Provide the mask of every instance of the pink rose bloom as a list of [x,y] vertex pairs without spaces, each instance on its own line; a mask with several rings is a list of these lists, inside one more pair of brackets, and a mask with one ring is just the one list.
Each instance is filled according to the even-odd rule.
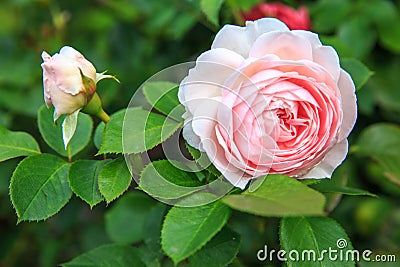
[[52,56],[51,56],[43,50],[42,56],[43,62],[41,65],[43,69],[43,74],[44,96],[45,102],[48,108],[52,105],[55,107],[54,120],[57,120],[58,117],[63,114],[71,114],[78,110],[82,109],[90,100],[96,90],[96,83],[102,79],[107,77],[109,75],[97,74],[95,68],[92,63],[85,59],[84,56],[73,48],[65,45],[59,52]]
[[245,27],[225,25],[217,34],[211,48],[198,57],[195,66],[181,83],[179,90],[179,99],[186,109],[183,135],[188,143],[206,154],[218,170],[234,185],[243,189],[251,179],[265,176],[270,173],[287,175],[298,178],[330,178],[334,170],[346,157],[348,149],[347,137],[354,125],[357,115],[355,89],[351,76],[340,67],[338,55],[332,47],[322,45],[317,34],[307,31],[296,30],[290,31],[287,26],[277,19],[265,18],[253,22],[248,21]]
[[249,11],[242,14],[243,20],[255,20],[260,19],[266,17],[272,17],[277,18],[283,22],[292,30],[311,30],[311,24],[309,15],[307,7],[302,6],[297,10],[278,2],[271,2],[269,3],[261,3],[256,6]]

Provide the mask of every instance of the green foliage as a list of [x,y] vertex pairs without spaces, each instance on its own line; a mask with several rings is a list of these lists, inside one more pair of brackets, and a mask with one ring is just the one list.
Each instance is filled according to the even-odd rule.
[[312,185],[310,187],[314,189],[323,193],[336,193],[348,195],[363,195],[376,197],[377,196],[365,190],[350,187],[336,183],[330,179],[325,179],[320,182]]
[[55,214],[67,203],[71,196],[72,192],[68,185],[68,174],[69,164],[57,157],[49,154],[42,154],[31,156],[23,160],[16,169],[12,177],[10,187],[10,193],[12,202],[18,217],[18,222],[24,221],[41,220],[46,219]]
[[13,132],[8,130],[0,125],[0,162],[13,158],[24,156],[28,156],[38,154],[40,153],[40,149],[35,139],[30,135],[26,133],[20,132]]
[[363,63],[353,58],[345,58],[341,60],[342,67],[349,72],[355,84],[357,90],[361,89],[363,86],[369,79],[373,74],[373,72],[368,69]]
[[79,113],[78,118],[78,122],[75,133],[69,143],[67,150],[66,150],[63,142],[62,133],[62,126],[53,122],[53,108],[49,109],[44,105],[38,110],[38,124],[40,132],[42,136],[46,143],[60,155],[66,157],[72,157],[75,155],[87,146],[90,140],[93,127],[93,122],[89,115]]
[[235,209],[257,215],[266,216],[311,215],[323,214],[325,199],[323,195],[305,185],[293,178],[282,175],[268,175],[264,182],[253,192],[246,191],[241,194],[232,194],[224,197],[223,202]]
[[176,199],[190,194],[199,190],[197,186],[201,185],[198,180],[196,174],[193,172],[186,172],[176,167],[167,160],[160,160],[148,164],[142,172],[139,185],[140,189],[152,196],[164,199]]
[[218,25],[219,25],[219,11],[223,2],[223,0],[200,0],[200,5],[202,10],[206,16],[213,24]]
[[98,177],[101,170],[105,164],[109,162],[109,160],[98,161],[90,160],[79,160],[74,162],[71,166],[69,170],[68,177],[68,181],[71,188],[74,193],[83,200],[90,205],[91,209],[92,208],[99,203],[104,199],[99,190],[98,181]]
[[166,117],[138,108],[131,108],[126,110],[126,113],[121,111],[113,115],[104,130],[102,143],[100,149],[99,154],[110,153],[139,153],[150,149],[166,140],[169,137],[182,125],[179,123]]
[[[281,222],[280,229],[280,239],[282,248],[288,253],[292,250],[296,250],[298,254],[296,257],[294,252],[293,257],[301,259],[298,261],[294,261],[290,259],[289,255],[284,255],[288,260],[288,266],[304,266],[305,264],[310,267],[315,266],[355,266],[355,264],[350,257],[350,261],[342,260],[332,261],[328,255],[329,248],[336,250],[342,250],[345,256],[347,250],[348,251],[353,249],[352,245],[346,233],[338,223],[332,219],[325,217],[284,217]],[[315,252],[315,259],[321,259],[321,261],[313,260],[314,254],[304,254],[306,260],[302,262],[302,253],[307,250],[311,250]],[[339,260],[339,253],[336,254]],[[309,256],[311,260],[307,260]],[[342,241],[340,244],[338,240]]]
[[105,213],[105,226],[108,234],[111,240],[116,243],[125,244],[135,243],[143,240],[146,233],[144,230],[145,222],[152,207],[156,204],[155,201],[144,194],[139,192],[127,193]]
[[385,176],[394,183],[400,186],[400,165],[398,164],[400,161],[400,155],[398,149],[400,145],[400,126],[386,123],[382,123],[378,124],[375,124],[365,129],[360,136],[357,142],[357,146],[354,151],[360,155],[370,157],[377,161],[385,170]]
[[230,209],[225,205],[220,202],[215,202],[210,204],[201,206],[188,208],[175,206],[169,211],[165,219],[161,235],[162,247],[166,254],[173,260],[175,264],[190,256],[202,247],[226,224],[230,214]]
[[111,244],[109,245],[105,245],[94,249],[79,256],[75,258],[69,262],[63,264],[60,266],[67,267],[89,266],[96,267],[94,266],[115,267],[135,266],[139,267],[142,266],[146,266],[142,260],[139,253],[138,249],[128,246]]
[[178,93],[179,85],[175,83],[167,82],[147,82],[143,88],[143,92],[148,102],[157,110],[165,115],[170,117],[178,121],[183,121],[182,116],[185,111],[184,107],[182,105],[179,101],[178,97]]
[[123,157],[121,157],[105,164],[101,170],[98,176],[98,186],[101,193],[104,197],[107,202],[108,203],[112,201],[121,195],[125,191],[126,191],[130,184],[132,179],[130,172],[127,166]]
[[232,262],[239,251],[240,246],[241,242],[241,236],[228,228],[224,228],[201,249],[195,253],[195,254],[188,258],[188,267],[216,266],[227,266]]

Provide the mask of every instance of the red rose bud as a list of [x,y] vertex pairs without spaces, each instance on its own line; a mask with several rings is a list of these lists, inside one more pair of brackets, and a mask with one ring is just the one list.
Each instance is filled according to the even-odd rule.
[[266,17],[273,17],[278,19],[285,23],[291,30],[311,30],[311,23],[307,7],[302,6],[297,10],[281,3],[277,2],[272,2],[270,3],[261,3],[254,7],[249,11],[242,14],[242,17],[245,21],[250,20],[252,21]]

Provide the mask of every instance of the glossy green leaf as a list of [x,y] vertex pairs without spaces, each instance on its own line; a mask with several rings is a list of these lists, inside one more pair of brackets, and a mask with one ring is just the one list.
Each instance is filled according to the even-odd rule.
[[38,124],[40,132],[43,138],[48,145],[59,154],[65,157],[71,157],[75,155],[87,146],[90,140],[93,127],[93,122],[90,116],[86,114],[79,113],[78,118],[78,122],[76,130],[69,144],[66,151],[63,143],[62,126],[61,124],[54,124],[53,119],[53,108],[49,109],[44,105],[38,110]]
[[155,200],[141,192],[130,193],[130,192],[121,197],[105,214],[105,224],[106,230],[111,240],[116,243],[125,244],[135,243],[142,240],[147,232],[144,232],[144,223],[152,207],[156,204]]
[[105,126],[105,123],[103,122],[101,122],[96,128],[93,138],[94,145],[95,145],[97,149],[100,149],[102,142],[103,134]]
[[[307,266],[311,267],[318,266],[336,266],[340,267],[355,266],[351,253],[347,253],[349,255],[346,261],[346,251],[353,250],[352,245],[345,231],[337,222],[330,218],[324,217],[284,217],[281,222],[280,231],[281,248],[287,252],[284,256],[287,260],[288,266]],[[335,260],[330,259],[329,249],[337,251],[331,255],[339,257]],[[343,254],[343,260],[340,260],[340,250]],[[291,250],[295,250],[299,253],[292,253]]]
[[239,251],[241,242],[241,236],[237,233],[233,231],[228,228],[224,228],[200,250],[190,257],[189,256],[187,267],[219,266],[228,266],[234,259]]
[[201,0],[200,3],[201,8],[204,13],[206,16],[213,24],[218,25],[219,25],[219,12],[221,8],[222,4],[224,0]]
[[123,192],[127,190],[131,182],[132,178],[128,168],[125,162],[124,158],[119,158],[107,163],[101,170],[98,176],[98,184],[100,192],[108,203],[120,196]]
[[143,152],[152,148],[169,138],[182,124],[163,116],[138,108],[132,108],[127,110],[126,115],[124,111],[120,111],[112,115],[104,130],[102,144],[98,154],[111,153],[138,153]]
[[206,244],[226,223],[230,215],[230,208],[220,202],[215,202],[207,205],[187,208],[175,206],[169,211],[165,219],[161,234],[162,246],[163,249],[166,253],[175,263],[175,264],[190,256]]
[[374,73],[367,68],[362,62],[356,59],[352,58],[343,58],[345,59],[341,59],[341,64],[344,69],[350,74],[355,84],[356,88],[356,90],[359,90],[369,79]]
[[314,215],[323,214],[323,210],[325,202],[325,197],[320,193],[312,189],[293,178],[282,175],[268,175],[262,185],[258,187],[256,191],[250,192],[246,191],[241,194],[235,194],[229,195],[223,198],[224,203],[235,209],[253,214],[264,216],[276,216],[299,215]]
[[342,185],[336,183],[330,179],[324,179],[319,183],[317,183],[310,186],[312,188],[320,192],[325,193],[337,193],[347,195],[364,195],[376,197],[374,196],[377,196],[365,190],[350,187]]
[[145,265],[141,259],[139,253],[137,249],[130,246],[117,245],[113,244],[109,244],[98,247],[77,257],[70,261],[60,265],[66,267],[99,267],[97,266],[106,267],[127,267],[125,266],[145,267]]
[[358,155],[370,157],[377,161],[385,170],[385,176],[394,183],[400,186],[400,155],[399,151],[400,143],[400,126],[388,123],[378,123],[370,126],[363,130],[357,141],[356,145],[353,149]]
[[89,204],[91,208],[102,201],[103,197],[100,192],[98,186],[98,176],[101,170],[105,164],[109,162],[109,160],[98,161],[92,160],[79,160],[74,162],[71,166],[69,170],[68,178],[69,184],[73,192],[83,200]]
[[0,125],[0,162],[13,158],[24,156],[28,156],[38,154],[40,154],[40,150],[39,146],[36,141],[32,136],[27,133],[21,132],[12,132]]
[[195,187],[200,185],[196,175],[194,172],[186,172],[177,168],[167,160],[161,160],[150,163],[146,166],[141,175],[139,186],[141,189],[150,195],[165,199],[176,199],[191,194],[199,189]]
[[185,111],[184,107],[182,105],[179,101],[178,97],[178,93],[179,85],[175,83],[169,82],[147,82],[143,88],[143,92],[148,102],[157,110],[165,115],[174,119],[178,121],[183,121],[182,116]]
[[18,217],[18,221],[33,220],[43,220],[55,214],[67,203],[71,196],[72,192],[68,184],[68,174],[69,164],[57,157],[49,154],[42,154],[31,156],[23,160],[16,169],[11,180],[10,189],[11,199]]

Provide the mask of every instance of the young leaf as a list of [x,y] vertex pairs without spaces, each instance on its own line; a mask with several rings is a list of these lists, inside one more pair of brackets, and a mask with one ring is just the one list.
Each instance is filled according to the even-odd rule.
[[143,92],[147,100],[155,109],[169,117],[170,117],[178,121],[183,121],[182,116],[185,111],[184,107],[180,104],[178,97],[178,93],[179,85],[175,83],[169,82],[147,82],[143,88]]
[[185,141],[185,145],[189,152],[193,158],[200,166],[204,168],[209,172],[216,176],[216,177],[220,177],[221,175],[220,171],[213,165],[205,152],[202,152],[196,149],[191,146],[186,142]]
[[[336,266],[341,267],[356,266],[352,258],[352,253],[345,252],[353,249],[352,245],[346,233],[338,223],[332,219],[327,217],[284,217],[281,222],[280,231],[280,238],[282,249],[286,251],[287,262],[288,266],[319,266]],[[338,257],[337,260],[331,260],[329,254]],[[338,251],[336,253],[328,253],[329,249]],[[299,253],[288,253],[295,250]],[[342,260],[338,256],[343,255]]]
[[114,160],[106,164],[101,170],[98,177],[98,183],[99,189],[101,193],[104,197],[108,203],[120,196],[123,192],[127,190],[131,182],[132,178],[127,166],[123,157]]
[[38,154],[40,154],[40,150],[39,146],[34,138],[30,135],[26,133],[22,132],[13,132],[0,125],[0,162],[13,158],[24,156],[28,156]]
[[150,232],[144,232],[144,223],[151,209],[156,203],[152,198],[141,192],[130,193],[130,192],[121,197],[105,214],[105,224],[106,230],[111,240],[116,243],[127,244],[135,243],[140,241]]
[[15,208],[18,218],[18,222],[26,220],[43,220],[55,214],[67,203],[71,196],[72,192],[68,184],[68,174],[69,164],[57,157],[49,154],[42,154],[31,156],[25,159],[19,164],[14,173],[11,180],[10,189],[11,200]]
[[325,202],[325,197],[320,193],[312,189],[293,178],[282,175],[268,175],[264,182],[255,191],[251,192],[245,191],[244,193],[235,195],[229,195],[223,198],[224,203],[235,209],[253,214],[264,216],[276,216],[299,215],[316,215],[323,214],[323,210]]
[[230,209],[225,205],[220,202],[213,202],[213,203],[201,206],[187,208],[175,206],[169,211],[165,219],[161,234],[162,246],[163,249],[169,257],[173,260],[175,264],[192,255],[209,241],[226,223],[230,215]]
[[103,200],[103,197],[100,192],[98,188],[98,176],[101,170],[105,164],[109,162],[109,160],[98,161],[92,160],[79,160],[74,162],[71,166],[69,170],[68,178],[69,184],[73,192],[83,200],[90,205],[91,209],[92,208]]
[[146,166],[141,175],[139,186],[145,192],[152,196],[167,199],[176,199],[191,194],[199,189],[195,187],[200,185],[200,184],[194,172],[186,172],[175,167],[167,160],[161,160],[150,163]]
[[69,143],[67,150],[66,150],[63,142],[62,127],[63,126],[54,124],[53,119],[53,108],[49,109],[44,105],[38,110],[38,122],[39,130],[43,138],[48,145],[59,154],[65,157],[71,157],[75,155],[87,146],[90,140],[91,134],[93,127],[93,122],[89,115],[81,113],[79,113],[78,118],[78,122],[76,130],[74,135]]
[[68,145],[74,134],[76,130],[77,125],[78,115],[80,110],[76,110],[75,112],[71,114],[66,116],[63,122],[62,127],[62,133],[64,145],[65,150],[67,150]]
[[92,266],[117,267],[133,266],[138,267],[145,267],[145,265],[141,259],[139,253],[138,249],[130,246],[124,245],[126,246],[120,245],[111,244],[98,247],[75,258],[69,262],[60,265],[63,267]]
[[201,0],[200,5],[202,10],[206,16],[213,24],[218,25],[219,25],[219,13],[223,0]]
[[233,231],[228,228],[224,228],[201,249],[193,255],[189,257],[187,267],[219,266],[228,266],[234,259],[239,251],[241,240],[241,236],[237,233]]
[[98,154],[111,153],[138,153],[146,151],[152,148],[169,138],[182,124],[158,114],[153,113],[139,108],[132,108],[125,111],[120,111],[112,115],[104,130],[102,144]]
[[363,130],[354,148],[354,152],[362,156],[367,156],[372,158],[378,162],[385,170],[385,176],[392,182],[400,186],[400,155],[399,151],[400,141],[400,127],[397,125],[386,123],[376,123]]
[[357,90],[361,89],[362,87],[369,79],[374,73],[367,68],[362,62],[356,59],[352,58],[345,58],[341,60],[341,64],[344,69],[349,72],[355,84]]

